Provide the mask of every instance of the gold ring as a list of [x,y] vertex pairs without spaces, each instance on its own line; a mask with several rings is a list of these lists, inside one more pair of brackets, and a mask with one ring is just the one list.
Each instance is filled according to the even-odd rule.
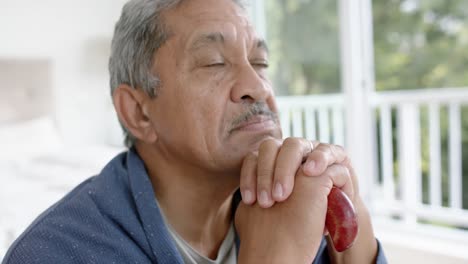
[[312,142],[313,141],[308,140],[308,141],[310,145],[310,152],[312,152],[314,148],[314,146]]

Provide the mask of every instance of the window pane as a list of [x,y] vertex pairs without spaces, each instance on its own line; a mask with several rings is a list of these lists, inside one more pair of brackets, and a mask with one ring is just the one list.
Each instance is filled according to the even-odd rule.
[[468,1],[464,0],[373,0],[373,9],[376,71],[376,90],[386,90],[449,87],[468,86],[468,75],[466,71],[468,67]]
[[266,35],[270,50],[270,75],[278,95],[297,95],[340,92],[339,26],[337,2],[328,0],[264,0],[266,12]]

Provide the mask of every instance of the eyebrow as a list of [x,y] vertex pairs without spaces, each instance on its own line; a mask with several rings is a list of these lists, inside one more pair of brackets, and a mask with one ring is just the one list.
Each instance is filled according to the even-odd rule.
[[[220,32],[215,32],[211,33],[203,34],[194,40],[189,50],[193,51],[197,50],[208,45],[217,44],[223,44],[225,43],[225,39],[224,35]],[[258,39],[256,44],[256,48],[259,49],[264,50],[267,54],[269,53],[269,49],[267,44],[265,40],[263,39]]]
[[194,41],[190,48],[190,50],[194,51],[199,49],[205,46],[218,43],[220,44],[224,44],[225,40],[224,36],[222,33],[218,32],[214,32],[214,33],[203,34]]

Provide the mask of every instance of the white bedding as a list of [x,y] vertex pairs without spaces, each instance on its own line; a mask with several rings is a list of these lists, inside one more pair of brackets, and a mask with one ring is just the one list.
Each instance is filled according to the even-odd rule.
[[22,159],[20,155],[0,158],[0,262],[9,246],[13,241],[39,214],[61,198],[80,182],[100,172],[104,165],[117,154],[121,152],[123,148],[104,146],[92,146],[68,147],[62,146],[57,150],[34,154],[29,156],[24,154]]

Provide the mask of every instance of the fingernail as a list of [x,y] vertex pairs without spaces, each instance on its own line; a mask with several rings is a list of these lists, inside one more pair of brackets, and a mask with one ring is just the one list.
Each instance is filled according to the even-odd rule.
[[253,202],[253,193],[249,190],[245,190],[242,192],[242,196],[244,203],[248,203],[249,204]]
[[314,160],[309,160],[311,161],[307,162],[306,167],[307,168],[305,168],[307,172],[311,173],[314,170],[315,166],[316,165]]
[[273,193],[276,198],[282,198],[283,196],[283,189],[281,183],[277,182],[275,185],[274,191]]
[[270,200],[267,192],[264,190],[263,192],[262,190],[259,196],[259,203],[262,205],[267,206],[269,204],[269,200]]

